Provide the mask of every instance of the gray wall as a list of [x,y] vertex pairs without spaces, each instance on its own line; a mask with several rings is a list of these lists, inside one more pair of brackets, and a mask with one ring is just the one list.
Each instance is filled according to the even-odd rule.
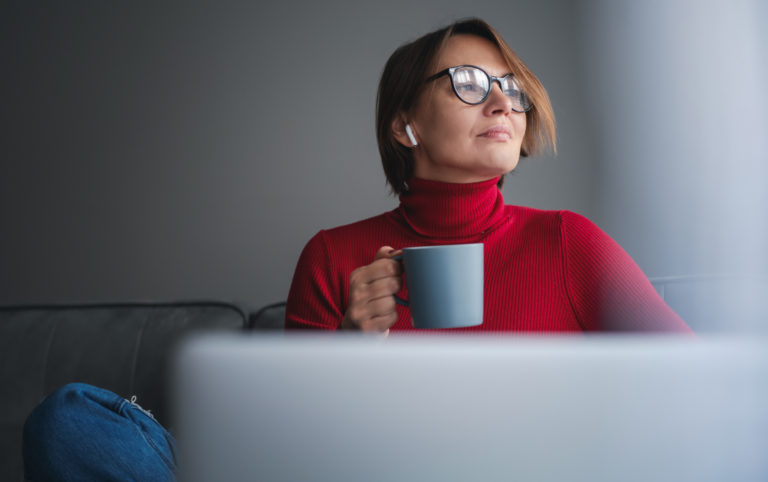
[[768,4],[759,0],[715,1],[708,0],[621,2],[597,0],[582,3],[585,77],[596,94],[589,108],[594,116],[598,166],[596,214],[604,226],[652,277],[673,274],[768,273],[768,138]]
[[[385,185],[374,137],[374,103],[377,79],[389,54],[400,44],[462,16],[481,16],[495,26],[547,86],[558,117],[559,156],[524,160],[503,188],[507,202],[549,209],[570,209],[592,218],[623,245],[651,276],[695,273],[695,259],[675,263],[696,233],[688,229],[677,242],[676,216],[656,217],[666,206],[710,193],[712,185],[752,178],[744,170],[738,179],[711,177],[699,187],[682,189],[696,159],[685,148],[698,134],[679,140],[675,130],[692,121],[682,110],[667,118],[647,100],[649,84],[638,80],[649,62],[654,69],[675,69],[679,60],[705,73],[707,64],[706,21],[730,16],[713,4],[704,6],[704,18],[684,36],[674,36],[678,18],[697,4],[679,4],[682,11],[664,10],[666,24],[654,17],[656,5],[586,1],[448,1],[336,2],[291,3],[181,2],[177,6],[102,2],[5,2],[0,8],[3,107],[0,164],[0,303],[199,298],[231,299],[252,307],[285,298],[300,248],[319,229],[354,221],[395,207]],[[758,3],[738,2],[729,33],[739,33]],[[764,54],[764,38],[744,40],[754,52],[731,62],[742,75],[745,63]],[[692,98],[677,107],[694,107],[696,122],[715,114]],[[645,138],[666,139],[671,147],[661,149],[631,137],[639,130]],[[740,124],[730,124],[728,149],[739,149]],[[765,117],[756,117],[748,136],[759,137]],[[727,42],[722,54],[742,45],[738,39],[716,37]],[[743,203],[765,202],[760,186]],[[751,77],[737,87],[757,89],[757,80]],[[683,73],[673,80],[681,90],[688,80]],[[714,81],[731,89],[733,75]],[[753,168],[765,149],[750,153]],[[663,57],[669,42],[676,46],[671,57]],[[750,36],[765,35],[751,23]],[[694,52],[694,65],[687,61],[689,49]],[[652,158],[649,169],[636,168]],[[647,201],[661,192],[661,201]],[[654,29],[641,30],[649,20]],[[733,110],[719,115],[729,120]]]
[[590,105],[597,147],[597,218],[650,276],[695,275],[699,281],[686,286],[672,282],[664,289],[669,303],[699,331],[768,332],[768,317],[768,161],[768,3],[758,0],[717,1],[709,0],[621,2],[594,0],[581,3],[585,78],[598,94]]
[[478,1],[470,7],[461,2],[275,2],[266,7],[254,3],[186,2],[177,6],[78,1],[4,3],[1,12],[4,98],[0,187],[0,303],[132,299],[224,298],[255,306],[285,298],[297,257],[304,244],[317,230],[361,219],[397,206],[385,185],[374,136],[374,103],[378,77],[389,54],[400,44],[462,16],[478,15],[494,24],[549,88],[561,125],[559,158],[526,159],[504,188],[507,202],[592,213],[590,133],[582,118],[582,97],[573,95],[579,78],[576,5],[566,1]]

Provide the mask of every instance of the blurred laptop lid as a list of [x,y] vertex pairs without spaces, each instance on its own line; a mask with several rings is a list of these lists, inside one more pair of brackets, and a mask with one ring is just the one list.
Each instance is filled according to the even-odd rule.
[[483,337],[377,338],[335,335],[327,336],[221,336],[194,338],[185,343],[176,357],[174,395],[181,480],[338,481],[397,481],[492,480],[677,481],[768,480],[768,343],[764,340],[631,337],[545,338]]

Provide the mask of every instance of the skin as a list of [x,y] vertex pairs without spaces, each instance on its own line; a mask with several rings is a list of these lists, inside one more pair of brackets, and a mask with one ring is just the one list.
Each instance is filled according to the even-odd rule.
[[[526,127],[526,114],[514,112],[509,99],[495,82],[485,102],[478,105],[469,105],[458,99],[453,91],[449,76],[443,76],[423,91],[412,113],[403,113],[395,119],[391,128],[396,141],[414,150],[414,176],[423,179],[455,183],[480,182],[500,176],[514,169],[519,161],[520,151]],[[391,258],[401,252],[384,245],[378,250],[372,263],[358,268],[350,274],[350,303],[341,324],[342,329],[386,333],[398,318],[393,295],[402,289],[401,264]],[[488,40],[471,35],[457,35],[450,38],[438,61],[437,72],[449,67],[468,64],[480,67],[493,76],[502,77],[510,72],[498,48]],[[405,131],[406,122],[410,124],[419,146],[413,147]]]
[[[396,140],[408,147],[413,146],[405,134],[405,122],[409,122],[419,145],[413,151],[415,163],[414,170],[415,176],[424,179],[456,183],[467,183],[483,181],[502,175],[513,170],[519,161],[521,146],[526,128],[526,115],[511,110],[511,102],[495,81],[487,100],[479,105],[469,105],[458,99],[453,91],[449,75],[433,81],[435,86],[428,86],[422,94],[413,113],[409,116],[401,115],[392,125]],[[502,55],[493,43],[483,38],[470,35],[458,35],[450,38],[438,62],[437,72],[449,67],[466,64],[476,65],[492,75],[499,77],[510,73]],[[488,128],[501,127],[508,130],[508,135],[488,133]]]

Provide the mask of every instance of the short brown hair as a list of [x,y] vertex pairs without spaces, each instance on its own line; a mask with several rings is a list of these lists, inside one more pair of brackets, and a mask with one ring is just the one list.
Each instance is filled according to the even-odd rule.
[[399,195],[407,190],[407,182],[413,175],[414,166],[412,150],[400,144],[394,137],[392,130],[393,121],[401,113],[407,113],[415,106],[427,78],[433,73],[438,59],[449,38],[459,34],[471,34],[487,39],[497,46],[508,66],[534,106],[526,114],[527,129],[521,147],[521,157],[536,154],[549,147],[554,152],[556,148],[555,117],[548,95],[538,79],[493,28],[482,19],[472,18],[459,21],[425,35],[396,49],[385,65],[380,81],[377,95],[376,118],[377,140],[385,174],[393,192]]

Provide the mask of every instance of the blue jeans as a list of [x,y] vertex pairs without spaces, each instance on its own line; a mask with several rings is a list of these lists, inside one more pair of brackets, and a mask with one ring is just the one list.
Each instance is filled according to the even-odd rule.
[[107,390],[81,383],[73,383],[64,386],[47,397],[29,416],[24,427],[23,449],[25,476],[31,480],[79,481],[134,480],[174,481],[175,459],[175,443],[171,435],[147,412],[132,401],[127,400]]

